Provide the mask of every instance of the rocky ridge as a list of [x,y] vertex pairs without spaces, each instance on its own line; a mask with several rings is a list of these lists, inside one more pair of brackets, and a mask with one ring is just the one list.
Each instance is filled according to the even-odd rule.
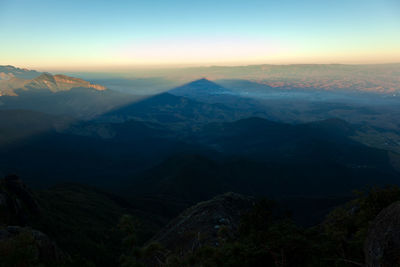
[[35,90],[41,89],[42,90],[48,90],[52,92],[67,91],[73,88],[88,88],[100,91],[106,90],[106,87],[97,84],[93,84],[89,82],[82,79],[59,74],[55,75],[52,75],[48,73],[37,73],[39,76],[32,78],[27,79],[24,75],[20,77],[12,73],[1,72],[0,83],[0,96],[4,95],[13,96],[18,96],[18,90],[22,90],[26,91],[34,89]]

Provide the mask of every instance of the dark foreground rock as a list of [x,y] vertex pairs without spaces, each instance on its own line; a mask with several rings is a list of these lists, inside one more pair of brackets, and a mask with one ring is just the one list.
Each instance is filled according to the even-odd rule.
[[67,262],[67,257],[48,236],[41,232],[28,227],[12,226],[8,226],[6,227],[0,228],[0,266],[36,266],[36,264],[41,264],[47,266],[59,266]]
[[68,258],[47,235],[42,232],[27,226],[37,219],[41,214],[41,209],[33,192],[16,176],[10,175],[0,180],[0,266],[63,266],[66,262]]
[[368,234],[365,244],[364,249],[366,260],[366,267],[387,267],[400,266],[400,202],[395,202],[388,207],[381,211],[371,225]]
[[202,202],[190,208],[185,211],[170,223],[157,235],[150,241],[159,243],[164,247],[180,255],[184,255],[197,249],[203,246],[218,246],[218,236],[221,231],[234,235],[239,226],[241,215],[249,210],[254,204],[254,199],[233,193],[227,193],[216,197],[208,201]]
[[0,224],[7,225],[19,225],[23,226],[29,224],[32,219],[39,214],[40,210],[39,206],[32,192],[18,177],[14,175],[10,175],[0,180]]

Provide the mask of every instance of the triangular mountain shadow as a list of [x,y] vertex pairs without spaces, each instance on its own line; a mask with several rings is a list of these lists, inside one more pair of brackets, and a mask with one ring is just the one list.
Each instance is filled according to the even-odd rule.
[[180,96],[192,97],[193,98],[211,95],[227,94],[232,93],[227,89],[216,83],[206,79],[207,78],[201,78],[203,79],[196,80],[168,91],[169,93]]
[[242,118],[247,117],[251,114],[241,112],[221,104],[215,104],[207,103],[186,97],[174,95],[169,93],[161,93],[139,101],[124,106],[113,110],[104,114],[97,119],[118,122],[129,120],[136,120],[145,121],[162,124],[174,125],[179,128],[185,128],[185,126],[202,125],[210,122],[223,121],[233,121]]
[[199,125],[206,124],[211,122],[232,121],[244,118],[256,116],[265,118],[269,118],[260,105],[255,100],[235,95],[232,92],[218,84],[206,79],[200,79],[170,90],[166,92],[150,96],[139,101],[122,106],[108,112],[97,118],[101,120],[119,122],[133,119],[136,120],[144,120],[156,123],[165,124],[174,124],[180,128],[187,126]]

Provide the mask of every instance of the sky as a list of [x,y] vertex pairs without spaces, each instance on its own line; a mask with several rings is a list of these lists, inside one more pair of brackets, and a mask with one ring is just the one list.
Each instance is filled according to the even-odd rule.
[[140,1],[64,0],[0,0],[0,65],[11,65],[42,70],[62,69],[85,70],[142,67],[270,64],[324,63],[367,64],[400,62],[400,0],[334,0],[330,1],[314,0],[239,0],[144,0]]

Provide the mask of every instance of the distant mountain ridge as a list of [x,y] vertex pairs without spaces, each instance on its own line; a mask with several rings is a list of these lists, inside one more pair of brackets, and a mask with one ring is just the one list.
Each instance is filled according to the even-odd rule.
[[337,90],[363,92],[372,92],[388,94],[396,94],[400,91],[399,80],[399,64],[354,65],[332,64],[305,64],[283,65],[267,65],[230,66],[189,67],[176,70],[158,70],[153,73],[158,77],[167,77],[170,79],[183,80],[187,81],[197,79],[201,77],[206,77],[212,80],[248,80],[271,88],[282,89],[293,89],[337,91]]
[[16,68],[12,66],[0,66],[0,110],[28,110],[35,111],[52,115],[63,115],[71,117],[87,118],[91,118],[117,107],[135,101],[138,97],[131,95],[127,95],[109,89],[104,86],[81,79],[60,74],[54,75],[47,73],[43,73],[31,70]]
[[17,68],[13,66],[9,65],[5,65],[7,66],[0,66],[0,80],[7,80],[15,77],[17,78],[28,79],[32,79],[38,77],[41,73],[34,70],[30,70],[25,68]]
[[26,84],[25,88],[30,88],[41,89],[46,88],[53,92],[69,90],[73,88],[83,87],[84,88],[92,88],[101,91],[106,89],[106,87],[96,84],[92,84],[89,82],[81,79],[59,74],[54,76],[47,73],[45,73],[32,80],[27,84]]
[[54,75],[47,73],[41,73],[24,69],[20,69],[10,66],[0,66],[0,95],[17,96],[18,94],[18,89],[26,90],[24,91],[35,89],[48,90],[52,92],[67,91],[73,88],[90,88],[101,91],[106,90],[106,87],[97,84],[93,84],[85,80],[60,74]]

